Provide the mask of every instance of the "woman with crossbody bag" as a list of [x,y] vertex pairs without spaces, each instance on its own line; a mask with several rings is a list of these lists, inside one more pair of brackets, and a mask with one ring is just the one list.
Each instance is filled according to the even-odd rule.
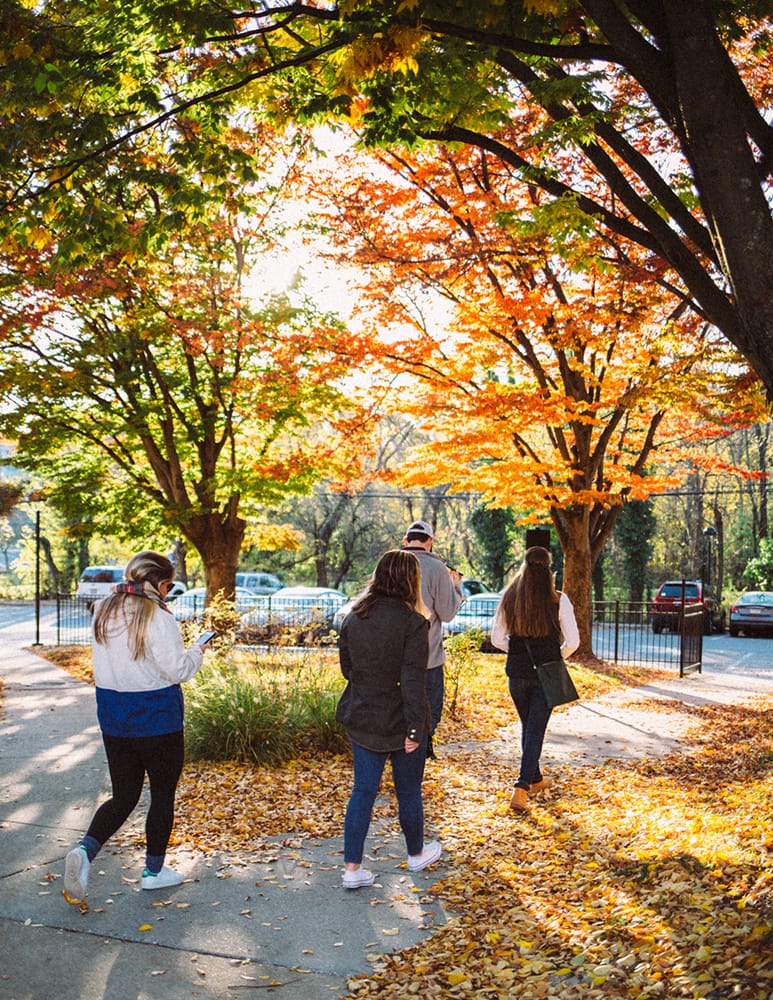
[[550,565],[550,552],[543,547],[535,546],[528,549],[517,575],[504,592],[495,616],[491,637],[494,646],[507,652],[506,669],[509,688],[522,727],[521,742],[522,751],[519,774],[510,802],[510,809],[524,811],[529,809],[528,796],[544,790],[550,785],[552,779],[543,777],[540,766],[540,759],[550,711],[534,664],[558,660],[571,654],[579,646],[579,635],[572,605],[565,594],[556,591]]

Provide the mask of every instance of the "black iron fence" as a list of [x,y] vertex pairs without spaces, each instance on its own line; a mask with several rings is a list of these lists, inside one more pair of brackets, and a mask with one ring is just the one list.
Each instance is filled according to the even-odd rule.
[[56,598],[56,619],[55,624],[57,645],[77,645],[88,644],[90,639],[91,606],[93,602],[67,595],[58,594]]
[[592,640],[595,656],[612,663],[633,663],[679,669],[680,676],[701,671],[702,653],[702,638],[706,621],[702,604],[685,604],[684,609],[660,615],[660,620],[654,628],[650,603],[617,601],[593,601]]
[[[649,603],[596,600],[593,604],[592,639],[595,656],[612,663],[635,663],[675,669],[682,675],[701,670],[702,638],[705,619],[701,604],[686,604],[683,611],[670,613],[654,627]],[[268,598],[263,611],[252,611],[245,616],[241,639],[245,644],[298,644],[335,641],[338,609],[302,608],[274,608]],[[60,594],[56,600],[55,642],[60,645],[88,644],[91,602]],[[182,605],[175,609],[179,620],[199,618],[204,609],[194,606],[189,609]]]

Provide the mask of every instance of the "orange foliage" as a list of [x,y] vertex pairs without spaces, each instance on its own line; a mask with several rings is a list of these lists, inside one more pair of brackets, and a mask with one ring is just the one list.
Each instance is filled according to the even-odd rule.
[[[739,385],[747,368],[734,350],[664,286],[669,279],[662,266],[629,246],[613,246],[601,238],[570,236],[557,248],[554,233],[536,226],[545,207],[537,193],[518,186],[512,171],[498,160],[475,151],[444,151],[442,157],[401,155],[380,160],[392,173],[365,184],[363,159],[354,158],[349,178],[336,173],[336,234],[367,277],[358,320],[373,339],[372,349],[390,379],[404,375],[392,403],[417,420],[432,439],[399,475],[408,486],[451,481],[455,488],[479,490],[491,501],[544,515],[548,509],[613,504],[675,485],[651,465],[688,454],[701,459],[704,441],[762,415],[757,389]],[[444,306],[442,314],[430,312],[431,295]]]
[[491,505],[513,505],[526,523],[551,517],[566,557],[565,587],[579,612],[582,634],[589,638],[590,572],[623,504],[675,485],[678,479],[664,471],[682,458],[706,462],[705,442],[764,415],[763,402],[739,354],[693,310],[660,259],[616,237],[594,233],[571,199],[553,201],[521,181],[513,167],[480,150],[444,148],[434,154],[393,152],[375,159],[352,153],[346,170],[338,160],[334,176],[320,176],[320,194],[328,197],[332,239],[341,258],[362,269],[363,287],[357,319],[391,394],[386,405],[411,417],[425,433],[426,441],[394,475],[405,485],[450,484],[452,489],[479,492]]

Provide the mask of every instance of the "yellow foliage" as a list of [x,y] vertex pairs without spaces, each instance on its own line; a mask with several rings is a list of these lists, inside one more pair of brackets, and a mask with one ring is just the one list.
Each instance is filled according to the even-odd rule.
[[243,548],[249,548],[253,547],[263,551],[299,551],[303,540],[303,533],[288,524],[277,525],[269,524],[248,524],[244,537]]
[[349,47],[331,55],[330,62],[337,67],[339,88],[345,91],[351,88],[355,93],[357,82],[370,78],[377,72],[400,73],[406,74],[416,72],[418,68],[414,55],[423,41],[424,35],[420,29],[403,25],[390,25],[386,31],[355,39]]
[[577,5],[570,0],[525,0],[525,6],[527,11],[548,17],[554,17],[563,14]]

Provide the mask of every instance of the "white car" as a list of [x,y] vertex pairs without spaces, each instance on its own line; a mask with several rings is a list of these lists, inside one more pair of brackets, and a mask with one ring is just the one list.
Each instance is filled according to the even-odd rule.
[[283,588],[274,594],[259,598],[259,604],[242,618],[240,636],[245,643],[259,644],[280,638],[288,644],[300,645],[318,639],[325,639],[334,628],[333,622],[338,611],[349,601],[344,593],[333,588],[297,586]]
[[[206,596],[206,587],[187,589],[171,603],[171,608],[177,620],[193,620],[201,617],[204,611]],[[245,588],[236,586],[234,594],[234,602],[237,613],[244,614],[256,605],[261,599]]]
[[76,598],[81,599],[94,600],[109,596],[114,585],[124,581],[124,566],[89,566],[82,572],[77,585]]
[[257,595],[273,594],[284,586],[280,579],[273,574],[263,572],[245,571],[236,572],[236,585],[247,589]]

